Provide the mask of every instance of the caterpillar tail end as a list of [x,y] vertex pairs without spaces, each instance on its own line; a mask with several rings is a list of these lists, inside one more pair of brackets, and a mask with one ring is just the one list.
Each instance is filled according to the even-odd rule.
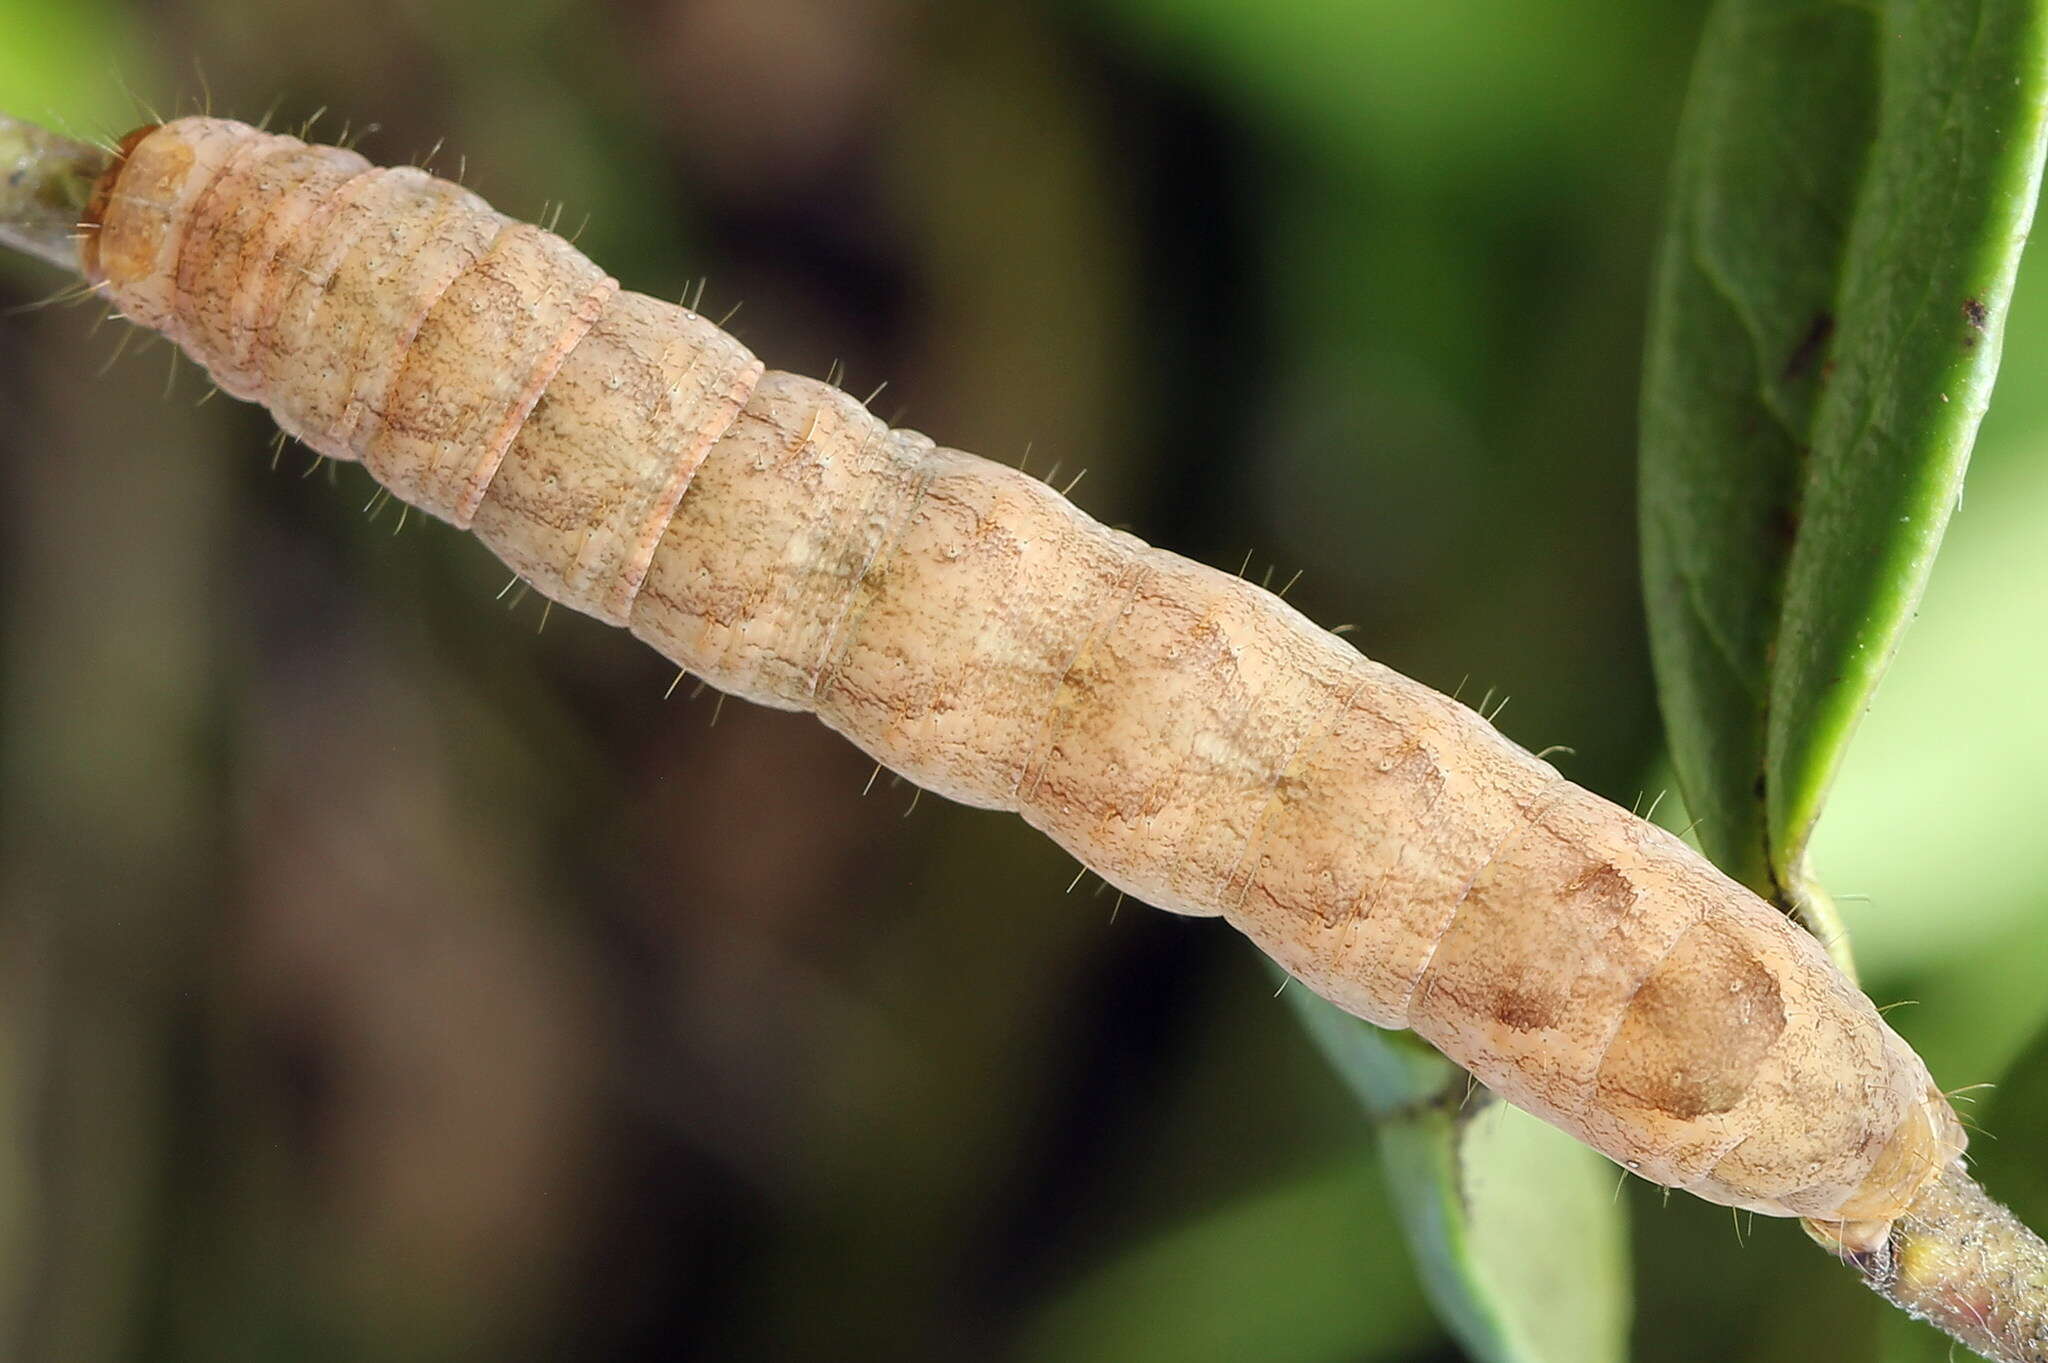
[[1809,1235],[1855,1269],[1873,1290],[1915,1318],[1929,1323],[1994,1363],[2048,1363],[2048,1245],[2005,1207],[1991,1199],[1956,1158],[1925,1183],[1906,1211],[1894,1221],[1803,1222]]

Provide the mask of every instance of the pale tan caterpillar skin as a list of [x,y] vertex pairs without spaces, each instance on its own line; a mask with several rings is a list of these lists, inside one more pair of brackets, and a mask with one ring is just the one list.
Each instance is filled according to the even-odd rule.
[[1026,474],[885,426],[839,389],[763,367],[741,344],[689,310],[623,290],[563,240],[500,215],[454,183],[223,120],[190,117],[138,134],[102,189],[85,268],[129,319],[169,334],[231,394],[264,403],[288,432],[327,456],[359,460],[396,495],[474,533],[548,597],[620,625],[719,688],[771,706],[810,711],[910,780],[972,805],[1017,811],[1118,888],[1176,913],[1224,917],[1316,992],[1380,1026],[1413,1028],[1497,1092],[1651,1180],[1721,1203],[1825,1223],[1850,1249],[1874,1248],[1923,1184],[1963,1150],[1961,1128],[1920,1060],[1810,938],[1672,836],[1562,778],[1463,705],[1373,663],[1266,591],[1098,524]]

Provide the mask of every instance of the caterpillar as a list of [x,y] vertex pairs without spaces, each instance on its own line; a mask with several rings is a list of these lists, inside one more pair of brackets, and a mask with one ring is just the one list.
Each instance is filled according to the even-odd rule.
[[1924,1064],[1808,935],[1670,834],[1572,783],[1465,706],[1374,662],[1264,589],[1095,522],[1038,479],[885,424],[835,386],[766,368],[739,342],[690,309],[625,290],[566,242],[429,173],[208,116],[137,129],[97,184],[79,246],[86,278],[129,319],[171,337],[231,395],[264,404],[286,432],[327,457],[358,460],[393,495],[477,536],[537,591],[632,633],[724,692],[817,717],[908,780],[967,804],[1017,812],[1117,888],[1175,914],[1224,918],[1304,985],[1371,1023],[1416,1031],[1506,1100],[1548,1120],[1647,1180],[1741,1209],[1801,1218],[1850,1256],[1879,1254],[1897,1221],[1956,1166],[1966,1141]]

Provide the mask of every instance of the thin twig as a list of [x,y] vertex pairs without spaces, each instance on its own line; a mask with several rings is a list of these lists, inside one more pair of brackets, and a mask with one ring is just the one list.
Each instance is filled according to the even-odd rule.
[[[2048,1246],[2003,1206],[1991,1200],[1958,1160],[1925,1185],[1881,1246],[1867,1254],[1842,1254],[1872,1289],[1908,1313],[1940,1329],[1995,1363],[2048,1363]],[[1826,1225],[1807,1224],[1816,1239],[1839,1249]]]
[[27,253],[75,273],[81,271],[77,245],[82,219],[94,187],[113,159],[104,148],[57,135],[36,125],[0,114],[0,246]]

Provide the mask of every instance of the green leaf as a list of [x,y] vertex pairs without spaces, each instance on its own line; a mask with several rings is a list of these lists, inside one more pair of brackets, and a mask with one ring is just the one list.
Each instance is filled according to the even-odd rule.
[[1488,1095],[1455,1066],[1408,1034],[1381,1031],[1299,988],[1289,991],[1306,1027],[1375,1119],[1383,1168],[1426,1292],[1446,1326],[1472,1356],[1487,1363],[1601,1363],[1626,1359],[1631,1299],[1625,1209],[1617,1194],[1617,1169],[1577,1140]]
[[1844,749],[1919,602],[1995,378],[2007,305],[2040,178],[2048,49],[2040,0],[1889,0],[1875,5],[1783,0],[1720,0],[1708,21],[1681,132],[1651,321],[1644,391],[1641,511],[1652,647],[1675,765],[1703,845],[1721,866],[1831,938],[1838,931],[1806,868],[1807,843]]

